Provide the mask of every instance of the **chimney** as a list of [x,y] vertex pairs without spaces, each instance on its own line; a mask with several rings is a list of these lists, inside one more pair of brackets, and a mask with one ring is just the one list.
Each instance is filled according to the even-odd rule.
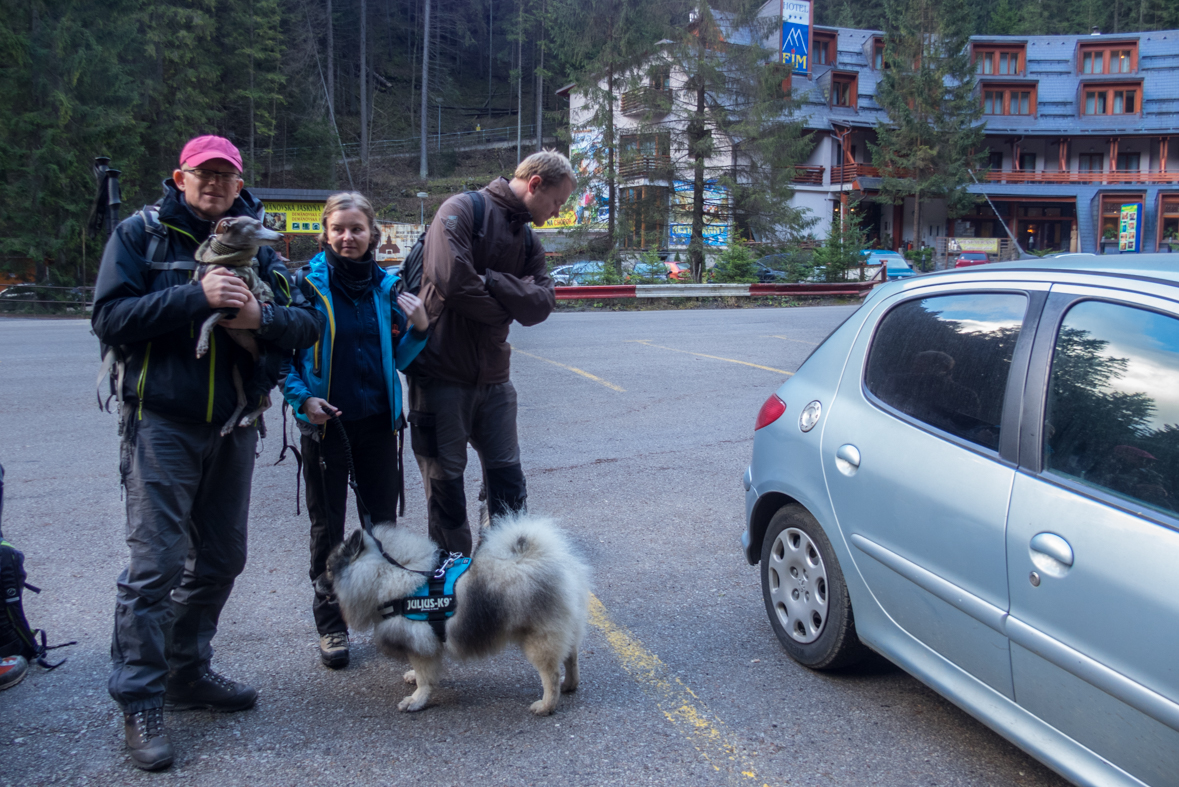
[[1091,29],[1091,35],[1093,36],[1097,36],[1101,35],[1101,33],[1098,27],[1094,25]]

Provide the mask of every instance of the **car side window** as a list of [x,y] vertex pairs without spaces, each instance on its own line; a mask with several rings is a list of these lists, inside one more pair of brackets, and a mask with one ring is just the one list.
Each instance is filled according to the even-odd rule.
[[938,296],[904,302],[887,313],[877,328],[869,352],[865,384],[868,390],[886,404],[937,429],[992,450],[998,450],[1006,383],[1028,300],[1023,293],[971,293]]
[[1045,417],[1043,453],[1044,469],[1172,515],[1179,509],[1176,500],[1179,493],[1179,319],[1142,308],[1101,301],[1084,301],[1068,309],[1055,342]]

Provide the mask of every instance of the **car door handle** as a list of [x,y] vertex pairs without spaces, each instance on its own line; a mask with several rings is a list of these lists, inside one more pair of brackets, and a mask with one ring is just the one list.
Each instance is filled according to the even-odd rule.
[[1033,552],[1050,557],[1067,567],[1072,567],[1074,560],[1074,554],[1070,544],[1063,538],[1056,534],[1048,532],[1041,532],[1031,538],[1030,547]]
[[836,465],[838,470],[842,473],[848,476],[853,476],[860,466],[861,458],[860,452],[856,446],[849,444],[844,444],[837,449],[836,454]]
[[853,445],[849,444],[845,444],[838,449],[836,453],[836,458],[846,462],[850,465],[859,468],[861,457],[859,450]]

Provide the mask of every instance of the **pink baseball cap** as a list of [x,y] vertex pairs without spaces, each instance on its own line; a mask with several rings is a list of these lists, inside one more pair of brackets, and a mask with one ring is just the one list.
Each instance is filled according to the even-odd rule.
[[237,147],[227,139],[219,136],[211,135],[205,135],[190,140],[184,147],[180,155],[180,166],[197,167],[207,161],[220,158],[228,161],[234,165],[239,172],[243,171],[242,158]]

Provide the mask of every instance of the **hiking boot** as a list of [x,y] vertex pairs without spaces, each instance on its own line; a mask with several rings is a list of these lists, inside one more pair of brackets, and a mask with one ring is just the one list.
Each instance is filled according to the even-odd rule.
[[28,663],[21,654],[0,659],[0,690],[11,688],[23,680],[28,670]]
[[350,656],[348,635],[346,631],[328,633],[321,636],[319,642],[319,648],[321,659],[324,665],[332,669],[341,669],[349,663]]
[[255,704],[257,697],[256,690],[245,684],[234,681],[215,672],[207,667],[205,673],[193,682],[181,682],[168,678],[165,695],[165,708],[175,711],[201,709],[224,712],[233,712],[250,708]]
[[139,768],[146,771],[153,771],[166,768],[173,763],[174,751],[163,722],[163,708],[155,707],[132,713],[125,713],[125,738],[132,762]]

